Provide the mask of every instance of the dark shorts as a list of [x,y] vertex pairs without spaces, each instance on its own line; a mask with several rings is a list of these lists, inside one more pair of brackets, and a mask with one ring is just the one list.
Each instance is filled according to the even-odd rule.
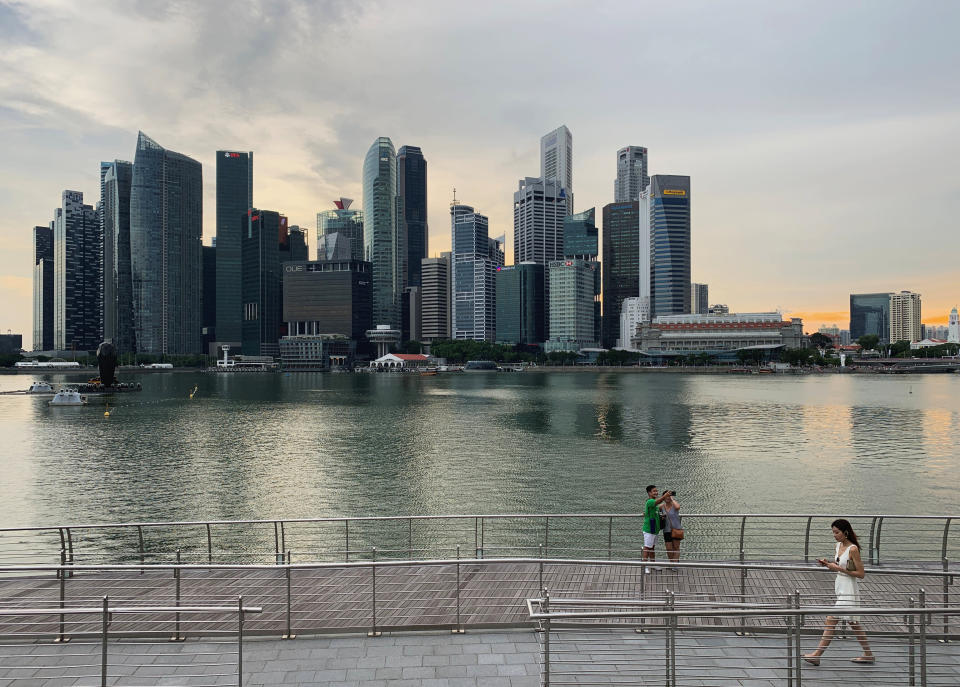
[[673,540],[672,536],[671,535],[671,531],[667,531],[665,530],[662,532],[664,539],[665,542],[672,542]]

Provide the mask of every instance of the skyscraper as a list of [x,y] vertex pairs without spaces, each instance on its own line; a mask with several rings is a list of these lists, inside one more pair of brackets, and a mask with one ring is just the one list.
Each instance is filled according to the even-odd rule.
[[652,317],[690,313],[691,215],[690,176],[654,175],[651,179],[650,205],[651,267],[651,291]]
[[52,350],[54,346],[54,229],[52,223],[49,227],[35,226],[33,232],[34,264],[33,350]]
[[285,258],[290,261],[304,262],[308,261],[308,249],[306,233],[299,225],[291,225],[288,230],[289,250],[289,255]]
[[130,214],[131,255],[135,338],[138,352],[158,354],[195,354],[201,352],[201,305],[202,168],[200,163],[184,155],[165,149],[141,131],[138,138],[131,185]]
[[709,291],[707,284],[697,283],[691,283],[691,314],[701,314],[706,315],[709,307],[708,298]]
[[130,200],[133,165],[129,162],[116,160],[100,164],[104,173],[101,185],[101,221],[104,249],[103,254],[104,276],[103,280],[104,338],[112,339],[118,353],[132,353],[136,351],[133,318],[133,300],[130,231]]
[[427,164],[420,148],[415,146],[402,146],[397,154],[397,185],[401,206],[399,217],[400,235],[406,248],[404,259],[404,286],[421,286],[421,260],[428,256],[427,187]]
[[545,341],[546,306],[545,301],[545,265],[529,262],[498,268],[496,272],[496,342],[504,344],[539,345]]
[[583,348],[597,347],[597,325],[595,303],[595,296],[599,282],[598,262],[577,258],[550,262],[549,267],[549,338],[545,345],[545,351],[578,351]]
[[487,217],[475,212],[474,208],[454,201],[451,207],[453,286],[453,319],[452,330],[454,339],[467,339],[493,341],[495,336],[495,319],[496,313],[494,264],[490,257],[489,224]]
[[216,274],[217,263],[216,258],[216,248],[214,244],[210,246],[202,246],[202,312],[201,329],[202,349],[204,354],[217,355],[217,350],[210,351],[210,345],[216,341],[216,289],[217,285]]
[[560,259],[564,256],[563,236],[563,221],[568,212],[566,193],[560,184],[553,180],[545,181],[541,179],[527,177],[519,182],[518,189],[514,196],[514,263],[533,262],[544,264]]
[[564,125],[541,137],[541,177],[544,181],[555,180],[565,190],[566,208],[566,214],[571,214],[573,210],[573,194],[572,173],[573,169],[572,154],[572,135],[567,127]]
[[601,275],[601,266],[597,259],[599,248],[599,232],[595,222],[595,208],[591,208],[585,211],[567,216],[564,220],[564,252],[566,260],[575,259],[583,260],[591,264],[595,281],[591,299],[594,312],[594,331],[591,338],[591,342],[595,347],[601,336],[601,303],[600,298],[602,282]]
[[603,294],[602,347],[613,348],[620,337],[622,304],[625,298],[638,298],[640,292],[639,275],[641,251],[639,201],[635,200],[630,202],[617,202],[606,205],[603,210],[602,257],[602,288]]
[[850,323],[849,327],[851,340],[855,342],[860,338],[866,335],[874,335],[878,337],[880,343],[885,344],[890,342],[890,292],[884,293],[858,294],[850,294]]
[[286,217],[274,211],[249,209],[249,224],[245,218],[237,218],[238,226],[249,226],[249,234],[241,240],[241,281],[242,311],[241,344],[244,355],[279,355],[279,339],[283,335],[282,294],[282,271],[281,264],[290,260],[289,230]]
[[[317,234],[318,238],[317,249],[318,260],[335,259],[331,257],[324,257],[324,254],[329,254],[333,246],[345,242],[347,246],[347,254],[338,253],[336,259],[357,260],[364,260],[364,233],[363,212],[358,209],[351,209],[352,199],[342,197],[338,200],[334,201],[335,209],[317,212]],[[339,238],[329,239],[328,237],[335,234]]]
[[648,155],[646,147],[634,146],[628,146],[617,151],[617,177],[615,181],[614,196],[614,203],[628,203],[639,200],[640,193],[644,191],[649,184],[648,169]]
[[363,261],[347,260],[342,262],[330,261],[296,261],[283,264],[283,316],[289,336],[315,336],[337,334],[345,336],[362,346],[365,341],[365,332],[372,327],[372,294],[370,264]]
[[425,342],[451,338],[450,321],[451,286],[451,252],[443,252],[439,258],[424,258],[421,262],[422,285],[421,292],[421,338]]
[[98,214],[91,205],[83,205],[83,195],[80,191],[63,191],[61,207],[56,209],[53,226],[54,248],[54,349],[61,350],[87,351],[96,349],[102,339],[102,245]]
[[901,341],[915,342],[922,339],[921,330],[921,294],[909,291],[903,291],[890,294],[890,330],[889,341],[893,343]]
[[241,339],[241,242],[243,237],[249,234],[249,225],[241,227],[240,217],[248,217],[247,211],[254,207],[253,194],[253,151],[243,152],[220,150],[216,152],[216,241],[217,277],[216,332],[217,340],[238,347]]
[[371,146],[366,155],[363,168],[364,259],[372,264],[374,325],[385,324],[399,328],[401,314],[400,300],[403,288],[403,263],[404,249],[399,232],[398,219],[397,172],[396,157],[392,141],[386,137],[380,137]]

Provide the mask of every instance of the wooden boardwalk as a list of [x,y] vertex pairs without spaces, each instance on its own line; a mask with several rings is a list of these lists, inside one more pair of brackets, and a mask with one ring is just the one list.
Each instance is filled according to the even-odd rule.
[[[511,626],[529,625],[526,599],[540,597],[545,586],[553,599],[663,599],[672,591],[678,600],[787,604],[787,596],[799,590],[803,606],[833,605],[833,574],[808,565],[809,572],[750,570],[742,584],[741,570],[692,568],[656,571],[645,576],[641,566],[619,564],[534,562],[497,560],[424,565],[413,562],[402,566],[360,567],[291,567],[288,576],[286,567],[241,569],[221,567],[183,569],[177,581],[172,570],[80,571],[62,581],[65,607],[100,607],[106,595],[111,606],[171,606],[178,605],[235,605],[240,594],[246,606],[263,606],[263,613],[246,618],[245,632],[279,636],[287,633],[288,625],[293,634]],[[58,635],[61,581],[51,573],[44,576],[0,576],[0,608],[51,608],[50,616],[0,616],[0,637]],[[907,607],[925,586],[928,607],[944,603],[942,578],[894,575],[870,568],[862,587],[864,605]],[[110,624],[111,633],[174,635],[176,618],[172,615],[117,615]],[[236,622],[210,616],[191,618],[180,625],[181,634],[236,633]],[[99,616],[67,616],[66,635],[100,631]],[[905,629],[901,618],[865,618],[869,631]],[[738,627],[737,620],[702,618],[691,621],[705,628]],[[783,628],[783,618],[752,618],[750,622],[757,630]],[[943,632],[943,616],[933,615],[929,632]],[[960,634],[960,620],[951,617],[949,633]],[[959,587],[949,601],[957,602]]]

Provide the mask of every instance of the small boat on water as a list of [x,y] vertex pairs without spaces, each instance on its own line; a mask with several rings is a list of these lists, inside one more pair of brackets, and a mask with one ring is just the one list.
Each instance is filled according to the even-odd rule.
[[54,394],[54,389],[48,382],[42,381],[35,381],[30,386],[27,391],[28,394]]
[[87,404],[87,397],[82,395],[74,389],[60,389],[49,403],[52,406],[79,406]]

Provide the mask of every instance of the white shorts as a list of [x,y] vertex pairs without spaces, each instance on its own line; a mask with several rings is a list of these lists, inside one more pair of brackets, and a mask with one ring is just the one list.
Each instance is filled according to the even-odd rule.
[[657,535],[643,532],[644,548],[653,549],[655,548],[657,540]]

